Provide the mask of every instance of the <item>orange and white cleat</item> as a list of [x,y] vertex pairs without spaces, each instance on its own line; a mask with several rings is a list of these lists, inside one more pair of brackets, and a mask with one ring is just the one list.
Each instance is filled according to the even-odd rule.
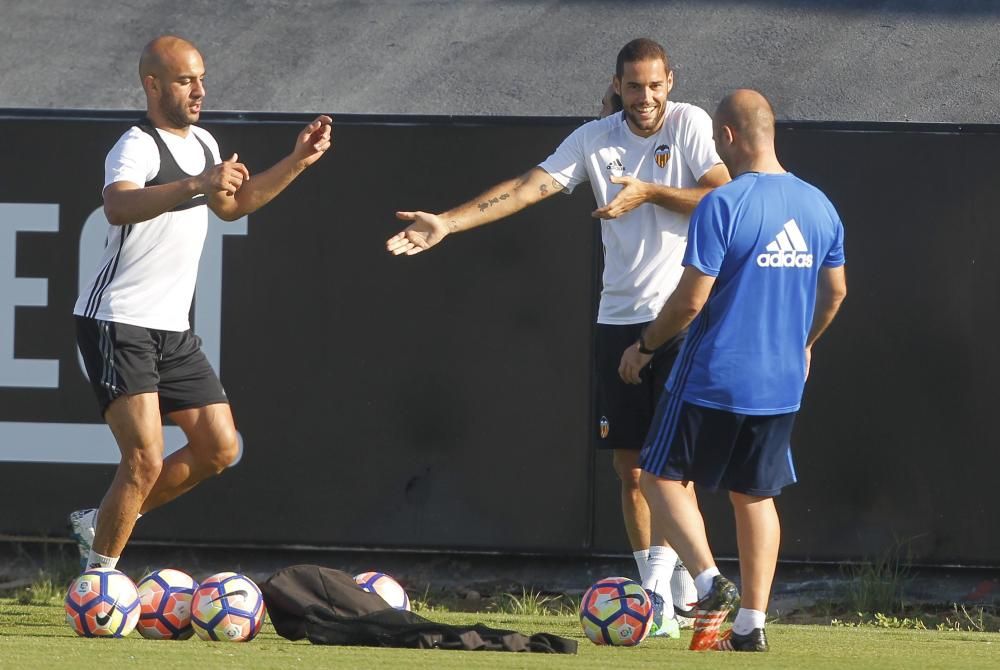
[[739,594],[733,582],[720,575],[715,575],[712,586],[708,593],[695,604],[695,611],[694,632],[689,649],[696,651],[705,651],[713,649],[719,638],[719,631],[726,618],[739,599]]

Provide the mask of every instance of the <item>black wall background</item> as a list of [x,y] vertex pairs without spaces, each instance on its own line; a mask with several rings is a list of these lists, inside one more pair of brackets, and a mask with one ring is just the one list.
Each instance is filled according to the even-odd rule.
[[[540,162],[581,119],[348,117],[335,120],[334,150],[249,222],[249,234],[224,238],[222,375],[247,449],[240,464],[139,523],[135,540],[587,554],[628,552],[609,456],[591,450],[591,338],[600,268],[600,246],[589,189],[547,200],[507,221],[447,239],[438,249],[412,258],[392,258],[383,241],[400,228],[392,213],[398,209],[442,210]],[[902,541],[918,563],[1000,564],[994,482],[1000,461],[992,426],[993,385],[1000,366],[992,335],[998,327],[997,217],[994,204],[1000,134],[992,127],[831,124],[783,124],[779,129],[779,154],[787,168],[822,188],[836,204],[847,227],[849,297],[838,320],[817,347],[794,443],[800,482],[779,498],[785,560],[832,561],[868,558]],[[47,308],[17,308],[15,355],[61,360],[58,390],[0,388],[0,421],[95,422],[94,401],[76,363],[72,324],[80,226],[100,203],[103,158],[133,115],[11,112],[0,115],[0,202],[60,203],[60,232],[18,234],[17,276],[49,278]],[[23,537],[58,536],[68,510],[96,504],[113,474],[113,466],[0,462],[0,534]],[[288,152],[305,116],[217,114],[205,116],[225,155],[235,150],[255,173]],[[716,554],[735,556],[735,540],[725,495],[702,495]]]

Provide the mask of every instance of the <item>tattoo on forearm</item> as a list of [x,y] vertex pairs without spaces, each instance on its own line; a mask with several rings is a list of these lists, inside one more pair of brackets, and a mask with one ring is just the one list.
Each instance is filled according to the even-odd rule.
[[564,189],[563,185],[556,180],[552,178],[551,185],[541,184],[539,187],[539,191],[540,195],[545,196],[551,192],[555,193],[563,191]]
[[486,201],[480,202],[477,206],[480,212],[484,211],[494,205],[499,204],[500,201],[504,201],[510,198],[510,194],[506,192],[499,195],[500,196],[493,197]]

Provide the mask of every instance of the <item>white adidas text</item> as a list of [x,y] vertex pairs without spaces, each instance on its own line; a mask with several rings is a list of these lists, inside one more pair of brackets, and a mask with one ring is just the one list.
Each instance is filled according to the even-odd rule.
[[801,253],[793,251],[784,251],[786,252],[764,253],[757,256],[757,264],[761,267],[774,267],[778,268],[785,267],[808,268],[812,267],[813,263],[813,254]]
[[794,219],[791,219],[785,223],[773,242],[769,243],[766,248],[766,252],[758,255],[757,264],[761,267],[784,268],[810,268],[813,264],[813,255],[808,252],[807,244]]

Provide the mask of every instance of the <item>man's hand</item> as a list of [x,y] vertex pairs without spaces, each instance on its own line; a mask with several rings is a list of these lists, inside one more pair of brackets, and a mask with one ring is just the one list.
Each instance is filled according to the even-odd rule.
[[412,212],[396,212],[396,217],[401,220],[414,222],[405,229],[386,241],[386,249],[394,255],[415,255],[439,243],[449,232],[447,223],[440,216],[420,211]]
[[647,202],[649,198],[647,183],[630,176],[617,177],[611,176],[610,182],[624,186],[619,192],[605,207],[597,209],[592,212],[592,217],[602,219],[614,219],[626,213]]
[[807,380],[810,372],[811,364],[811,347],[807,346],[805,349],[805,377]]
[[304,167],[308,167],[315,163],[332,145],[332,118],[325,115],[320,115],[303,129],[298,136],[292,155]]
[[625,383],[632,384],[640,384],[642,380],[640,374],[643,368],[647,366],[652,358],[652,354],[642,354],[639,350],[637,342],[625,350],[621,359],[619,370],[620,377]]
[[242,187],[244,182],[250,179],[250,172],[243,164],[238,162],[238,156],[235,152],[230,158],[217,165],[211,166],[205,169],[198,179],[198,192],[208,195],[215,193],[223,192],[231,196]]

